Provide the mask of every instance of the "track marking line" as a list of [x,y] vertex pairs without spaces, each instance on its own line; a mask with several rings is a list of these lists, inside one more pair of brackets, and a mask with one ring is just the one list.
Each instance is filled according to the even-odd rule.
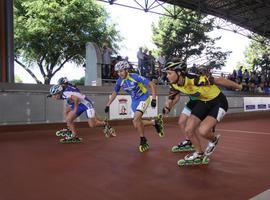
[[[216,129],[216,131],[231,132],[247,133],[251,134],[264,135],[270,135],[270,132],[261,132],[255,131],[257,132],[253,131],[238,130],[236,129],[237,130],[229,129]],[[167,125],[166,126],[178,127],[178,125],[174,125],[171,124]]]
[[247,133],[251,134],[264,135],[270,135],[270,133],[268,132],[259,132],[255,131],[257,132],[253,131],[249,131],[239,130],[223,129],[216,129],[217,131],[230,132],[234,132]]

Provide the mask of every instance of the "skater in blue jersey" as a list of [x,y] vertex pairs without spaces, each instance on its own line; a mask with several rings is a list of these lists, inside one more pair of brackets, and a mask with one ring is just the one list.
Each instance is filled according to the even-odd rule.
[[[153,120],[142,120],[142,117],[150,103],[152,107],[155,108],[156,106],[156,87],[154,83],[143,77],[137,74],[128,72],[129,66],[128,62],[124,61],[119,61],[115,66],[115,70],[118,74],[119,78],[116,83],[115,88],[106,106],[105,111],[107,114],[109,111],[109,107],[116,97],[121,88],[125,91],[131,96],[132,100],[131,107],[132,109],[133,125],[139,133],[140,137],[140,142],[139,149],[141,153],[149,149],[149,144],[148,146],[147,140],[144,134],[144,126],[153,125],[161,138],[164,136],[163,123],[162,115],[158,115],[157,119]],[[151,103],[150,100],[150,96],[147,87],[150,87],[152,94],[152,98]]]
[[77,130],[74,123],[75,119],[83,113],[85,112],[88,119],[88,123],[90,127],[104,127],[104,132],[106,137],[111,136],[109,135],[115,136],[115,130],[109,125],[107,121],[102,121],[96,118],[95,111],[92,101],[87,97],[80,92],[78,88],[74,87],[75,86],[67,85],[64,89],[62,85],[53,85],[50,89],[50,93],[55,100],[65,100],[69,108],[68,109],[70,110],[67,114],[65,119],[67,123],[67,125],[68,129],[69,127],[70,133],[66,133],[64,138],[60,141],[64,143],[72,142],[78,138],[78,135]]

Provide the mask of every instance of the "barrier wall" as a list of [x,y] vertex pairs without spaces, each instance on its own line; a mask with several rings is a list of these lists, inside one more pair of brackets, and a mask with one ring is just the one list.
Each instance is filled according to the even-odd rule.
[[[46,97],[51,86],[30,84],[10,84],[0,83],[0,125],[13,124],[47,123],[64,122],[63,111],[64,101],[57,101]],[[113,84],[112,86],[94,87],[79,87],[83,93],[93,99],[95,108],[98,116],[103,118],[105,117],[104,108],[113,89]],[[229,102],[229,112],[231,113],[244,112],[244,97],[254,97],[252,96],[260,97],[260,96],[242,93],[230,92],[225,92]],[[158,89],[158,112],[161,112],[168,93],[168,87],[164,86],[160,86]],[[188,100],[188,96],[181,96],[181,100],[171,111],[169,116],[178,116]],[[86,121],[84,114],[77,121]]]

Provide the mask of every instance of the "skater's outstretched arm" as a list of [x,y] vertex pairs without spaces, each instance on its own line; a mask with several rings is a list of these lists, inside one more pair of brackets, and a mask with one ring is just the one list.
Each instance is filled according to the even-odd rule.
[[156,86],[154,82],[150,81],[149,84],[148,84],[151,90],[152,95],[152,99],[156,99],[156,92],[157,94],[156,90]]
[[154,82],[150,81],[148,85],[150,87],[152,95],[151,106],[153,108],[157,107],[156,106],[156,86]]
[[113,93],[112,91],[111,97],[109,99],[108,104],[107,102],[106,107],[109,107],[112,102],[113,102],[117,95],[118,94],[114,91]]
[[235,89],[242,90],[242,86],[241,84],[237,84],[237,83],[222,77],[217,77],[219,78],[214,78],[214,83],[218,85],[226,87]]

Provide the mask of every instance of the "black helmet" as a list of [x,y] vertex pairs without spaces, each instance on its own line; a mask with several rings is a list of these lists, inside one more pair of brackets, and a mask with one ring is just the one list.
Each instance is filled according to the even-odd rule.
[[68,79],[65,77],[63,77],[59,79],[57,83],[60,85],[64,84],[68,84]]
[[166,70],[181,71],[186,71],[187,66],[186,63],[180,62],[167,62],[165,66],[162,71],[165,72],[166,72]]

